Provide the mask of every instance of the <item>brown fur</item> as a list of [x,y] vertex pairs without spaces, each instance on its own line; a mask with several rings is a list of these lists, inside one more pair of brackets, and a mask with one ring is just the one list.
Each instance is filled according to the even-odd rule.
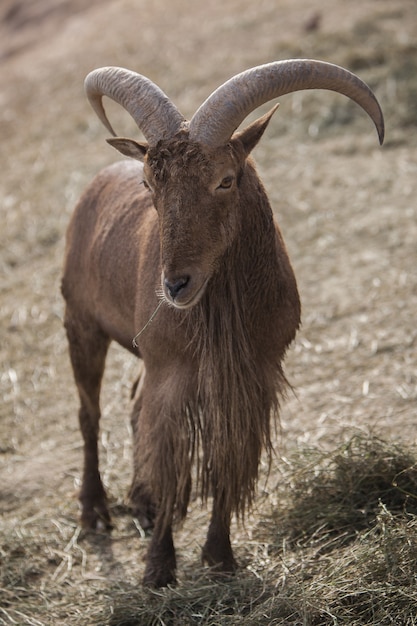
[[[232,513],[243,517],[254,497],[261,452],[271,453],[270,417],[278,412],[278,400],[287,386],[282,368],[283,357],[299,326],[300,305],[294,276],[265,192],[248,155],[265,130],[270,116],[265,116],[220,148],[213,149],[189,142],[186,131],[149,149],[128,140],[113,140],[117,148],[144,161],[144,174],[152,193],[141,186],[142,170],[137,163],[120,162],[99,174],[79,202],[68,231],[66,257],[62,290],[67,303],[65,320],[73,369],[81,400],[80,423],[85,443],[85,462],[81,495],[83,523],[88,527],[111,523],[99,473],[97,447],[100,386],[108,344],[113,339],[142,358],[146,366],[137,387],[132,420],[134,435],[134,474],[130,493],[134,510],[144,527],[156,526],[148,552],[144,583],[159,586],[175,581],[175,556],[171,528],[174,516],[181,520],[186,515],[190,494],[193,463],[197,465],[197,486],[203,499],[213,496],[212,517],[202,558],[223,572],[232,572],[236,566],[230,543],[229,529]],[[131,347],[132,338],[146,325],[159,300],[156,294],[170,284],[186,275],[188,281],[179,295],[193,304],[178,308],[165,304],[138,339],[139,351]]]

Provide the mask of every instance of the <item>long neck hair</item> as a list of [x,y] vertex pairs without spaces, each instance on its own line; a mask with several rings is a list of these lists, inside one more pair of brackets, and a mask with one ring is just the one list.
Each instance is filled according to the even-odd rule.
[[175,470],[153,478],[160,500],[181,519],[185,517],[190,494],[190,479],[192,463],[196,460],[197,489],[204,501],[212,494],[220,501],[226,517],[233,513],[242,519],[253,502],[262,452],[271,460],[271,416],[278,417],[279,399],[284,393],[287,383],[282,368],[282,360],[299,324],[299,300],[294,277],[279,234],[276,230],[267,196],[253,169],[249,165],[250,171],[242,179],[241,198],[250,200],[240,202],[240,232],[212,277],[200,302],[178,320],[188,339],[188,349],[197,368],[197,387],[182,397],[182,409],[165,422],[175,442],[172,452]]
[[241,231],[209,283],[206,294],[192,313],[193,342],[199,365],[198,380],[198,434],[202,448],[199,466],[200,493],[205,500],[211,491],[220,499],[226,511],[233,511],[241,518],[253,501],[262,450],[271,458],[271,415],[278,417],[279,397],[284,392],[286,381],[282,370],[281,361],[287,345],[282,345],[278,317],[280,309],[280,271],[275,226],[267,197],[258,179],[251,169],[246,178],[246,184],[256,185],[256,189],[242,189],[241,197],[251,198],[251,206],[240,205]]

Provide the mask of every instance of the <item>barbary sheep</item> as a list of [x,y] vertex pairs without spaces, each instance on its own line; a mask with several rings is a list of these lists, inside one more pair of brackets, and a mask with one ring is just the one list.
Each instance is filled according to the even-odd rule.
[[[263,134],[276,107],[241,131],[235,131],[246,116],[260,105],[287,93],[318,87],[342,93],[360,105],[374,121],[382,144],[384,131],[382,110],[370,88],[351,72],[329,63],[311,60],[290,60],[262,65],[236,75],[212,93],[188,122],[157,85],[137,73],[116,67],[98,68],[86,77],[86,93],[97,115],[114,137],[107,141],[123,154],[134,158],[107,167],[96,176],[78,203],[68,229],[62,291],[66,301],[65,324],[74,375],[80,399],[79,421],[84,441],[84,469],[80,495],[83,525],[88,528],[111,527],[110,515],[98,467],[99,397],[107,350],[112,339],[143,360],[143,372],[138,381],[132,417],[134,444],[134,471],[130,494],[133,512],[145,529],[153,528],[144,575],[145,585],[162,586],[175,582],[176,561],[172,532],[173,521],[186,517],[193,477],[202,500],[213,499],[211,520],[202,553],[203,561],[220,573],[231,573],[237,568],[230,541],[230,525],[233,514],[241,518],[253,502],[261,453],[272,454],[270,424],[287,384],[283,371],[283,358],[300,325],[300,305],[296,282],[279,227],[274,222],[271,207],[250,155]],[[114,100],[130,113],[147,142],[116,137],[102,106],[103,95]]]

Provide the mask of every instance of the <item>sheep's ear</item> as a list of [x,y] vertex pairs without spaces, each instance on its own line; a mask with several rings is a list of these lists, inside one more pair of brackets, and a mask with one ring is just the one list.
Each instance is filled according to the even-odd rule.
[[248,126],[247,128],[242,131],[238,132],[233,135],[232,141],[238,140],[243,145],[246,155],[249,155],[261,138],[268,125],[271,118],[279,106],[277,103],[271,110]]
[[126,156],[136,159],[136,160],[143,161],[144,158],[148,149],[148,144],[144,143],[140,143],[135,141],[131,139],[119,137],[111,138],[106,140],[110,145],[116,149],[121,153]]

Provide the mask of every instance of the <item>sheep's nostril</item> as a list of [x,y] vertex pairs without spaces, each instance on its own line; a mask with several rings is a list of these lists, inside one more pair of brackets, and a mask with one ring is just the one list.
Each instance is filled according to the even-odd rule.
[[186,287],[190,280],[190,276],[187,275],[176,278],[172,280],[164,279],[164,284],[169,294],[173,300],[177,297],[180,292]]

